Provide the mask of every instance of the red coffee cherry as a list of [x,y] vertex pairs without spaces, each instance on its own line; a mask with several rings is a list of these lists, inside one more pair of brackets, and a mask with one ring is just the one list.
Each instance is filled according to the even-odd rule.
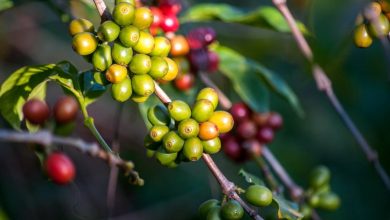
[[259,129],[257,133],[257,140],[261,143],[265,144],[269,143],[273,140],[274,136],[274,132],[272,128],[268,127],[263,127]]
[[244,139],[248,139],[253,137],[256,135],[257,129],[256,124],[250,120],[247,120],[243,121],[238,121],[239,124],[238,125],[236,129],[237,134],[242,138]]
[[231,159],[236,162],[241,162],[245,160],[246,158],[246,153],[244,149],[240,146],[238,139],[233,136],[227,136],[229,137],[224,137],[223,142],[223,150],[226,155]]
[[62,153],[53,153],[48,156],[48,157],[45,162],[45,168],[49,177],[50,177],[52,181],[58,184],[64,185],[70,182],[74,179],[75,175],[75,168],[73,163],[70,159],[69,157]]
[[283,125],[283,120],[282,116],[278,113],[274,112],[271,112],[269,116],[267,124],[268,124],[268,126],[275,130],[276,130],[280,129]]
[[218,70],[219,66],[219,58],[218,54],[212,51],[208,51],[208,72],[211,73],[216,72]]
[[163,31],[166,32],[176,32],[179,28],[180,25],[178,20],[176,16],[177,15],[166,15],[163,20],[163,21],[160,26]]
[[181,4],[180,0],[160,0],[159,3],[159,7],[161,10],[163,14],[168,15],[177,15],[181,10]]
[[189,60],[191,64],[191,68],[193,72],[201,71],[205,71],[208,70],[209,65],[209,61],[207,49],[201,48],[201,49],[191,50],[188,56]]
[[38,99],[30,99],[23,105],[23,109],[22,109],[25,119],[31,123],[37,125],[41,125],[49,118],[50,114],[50,112],[49,108],[45,102]]
[[164,16],[161,10],[157,7],[150,7],[150,9],[153,15],[153,22],[151,26],[152,27],[160,27],[161,23],[162,24],[164,17]]
[[79,109],[79,106],[77,102],[74,97],[68,96],[64,96],[59,99],[56,103],[53,110],[54,110],[54,115],[56,122],[62,124],[67,123],[73,121],[77,117],[77,113]]
[[256,112],[254,113],[253,113],[251,117],[254,122],[260,127],[262,127],[267,126],[269,117],[270,114],[268,113],[262,113]]
[[177,89],[181,91],[187,91],[193,87],[195,79],[194,75],[190,73],[185,73],[187,74],[179,74],[176,78],[174,82]]
[[241,121],[245,119],[248,119],[251,113],[250,109],[248,107],[245,103],[241,102],[240,102],[233,104],[233,105],[230,110],[230,112],[232,115],[234,119],[234,121],[238,121],[237,122]]
[[258,140],[254,139],[248,139],[250,140],[245,140],[242,144],[242,148],[245,149],[249,157],[250,156],[261,156],[262,150],[262,146]]

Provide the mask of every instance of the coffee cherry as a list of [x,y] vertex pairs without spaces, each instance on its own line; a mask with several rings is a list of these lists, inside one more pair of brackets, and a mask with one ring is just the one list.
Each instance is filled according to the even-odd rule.
[[241,102],[238,102],[233,104],[230,110],[230,112],[232,116],[235,121],[240,121],[246,119],[248,119],[251,114],[251,113],[248,107],[245,103]]
[[174,131],[170,131],[170,132],[166,134],[163,138],[163,145],[166,151],[171,153],[178,152],[182,150],[184,144],[184,140]]
[[184,156],[191,161],[195,161],[199,160],[202,156],[203,152],[203,148],[202,143],[200,139],[196,137],[194,137],[186,140],[184,144],[183,151]]
[[168,65],[168,71],[165,76],[161,78],[164,81],[171,81],[175,79],[178,74],[178,67],[176,63],[176,62],[171,59],[167,57],[164,58]]
[[377,2],[370,2],[365,8],[363,14],[364,12],[364,16],[369,19],[380,16],[382,9],[381,10],[381,5]]
[[138,28],[130,25],[131,26],[127,26],[121,29],[119,36],[120,41],[123,45],[127,47],[131,47],[135,46],[138,42],[140,37],[140,32]]
[[202,100],[197,100],[193,107],[191,117],[195,119],[198,122],[204,122],[208,120],[213,115],[214,111],[214,107],[212,103],[209,100],[205,99],[200,99]]
[[152,35],[151,34],[144,31],[140,31],[139,39],[138,41],[133,48],[136,52],[143,54],[147,54],[151,53],[154,47],[154,39]]
[[168,72],[169,68],[168,64],[164,58],[160,57],[152,57],[151,60],[151,66],[150,70],[148,74],[154,79],[160,79],[165,76]]
[[390,4],[385,0],[380,0],[378,1],[380,5],[383,12],[385,13],[389,13],[390,11]]
[[212,51],[208,51],[208,64],[207,71],[210,73],[216,72],[218,70],[219,66],[219,55],[216,53]]
[[184,56],[188,54],[190,49],[190,48],[187,41],[185,37],[181,35],[177,35],[173,37],[170,42],[171,42],[172,48],[170,52],[171,55],[174,56]]
[[69,25],[69,32],[71,36],[73,36],[79,33],[86,32],[91,32],[91,34],[94,30],[94,25],[90,21],[86,19],[79,18],[71,21]]
[[230,200],[221,206],[221,215],[223,219],[232,220],[238,220],[242,218],[244,214],[244,211],[240,204],[236,201],[234,200]]
[[54,106],[53,110],[55,119],[57,123],[62,124],[68,123],[73,121],[76,119],[78,111],[79,111],[79,105],[75,98],[74,98],[70,96],[65,96],[58,99],[58,100]]
[[210,140],[204,141],[202,141],[203,149],[205,153],[210,154],[214,154],[219,152],[221,148],[221,142],[219,138],[217,137],[215,138]]
[[185,73],[187,74],[180,74],[175,78],[174,83],[175,86],[178,90],[183,91],[187,91],[192,88],[194,83],[195,79],[194,75],[190,73]]
[[174,162],[178,155],[177,153],[169,153],[162,150],[158,150],[155,152],[155,156],[157,160],[161,165],[165,165],[165,166],[173,162]]
[[93,34],[88,32],[81,32],[83,33],[79,33],[74,36],[72,42],[72,47],[76,53],[77,52],[80,55],[87,55],[91,54],[96,50],[97,44],[97,40]]
[[328,193],[321,193],[319,196],[319,200],[318,207],[324,209],[324,210],[333,211],[339,208],[340,204],[340,199],[337,194],[330,192]]
[[203,48],[199,49],[192,49],[190,52],[188,57],[191,64],[191,67],[192,71],[196,72],[201,71],[207,71],[209,67],[209,57],[208,52],[206,48]]
[[196,137],[199,133],[199,126],[198,122],[193,119],[189,118],[191,119],[186,119],[180,122],[178,126],[178,132],[181,137],[185,139],[191,138],[192,137]]
[[220,203],[218,200],[214,199],[210,199],[202,203],[199,207],[198,212],[200,216],[201,219],[206,219],[207,216],[210,210],[215,207],[218,207]]
[[241,148],[237,139],[233,136],[229,136],[223,139],[223,148],[224,152],[228,157],[237,162],[240,162],[245,160],[246,158],[246,152]]
[[241,121],[238,125],[236,129],[237,134],[241,137],[245,139],[247,139],[251,138],[255,136],[257,132],[257,128],[255,124],[255,123],[250,120],[246,119],[248,120]]
[[133,90],[137,95],[142,96],[149,96],[154,93],[155,89],[155,86],[154,81],[149,75],[145,74],[141,75],[136,75],[132,77],[132,86]]
[[269,143],[273,140],[274,136],[274,132],[271,128],[267,127],[263,127],[258,130],[256,137],[259,142],[265,144]]
[[125,2],[121,2],[114,7],[112,14],[112,16],[114,20],[118,25],[122,26],[126,26],[132,24],[135,16],[135,9],[134,5]]
[[217,108],[218,104],[218,93],[212,88],[203,88],[198,94],[196,98],[196,100],[198,100],[205,99],[210,101],[213,105],[214,107],[214,111]]
[[385,15],[381,14],[380,15],[377,19],[378,23],[378,26],[377,26],[372,22],[370,23],[368,27],[369,27],[370,34],[376,37],[380,37],[385,36],[389,33],[390,26],[388,18]]
[[273,196],[272,193],[267,187],[259,185],[252,185],[248,187],[245,193],[246,200],[251,204],[259,207],[271,205]]
[[268,124],[268,120],[270,115],[269,113],[265,113],[255,112],[250,116],[252,116],[251,118],[252,120],[257,126],[262,127],[267,126]]
[[317,193],[310,195],[308,202],[310,206],[315,207],[313,208],[317,208],[320,200],[319,194]]
[[267,125],[273,129],[273,130],[277,130],[281,128],[283,125],[283,119],[281,115],[275,112],[271,112],[269,115],[267,124],[269,124]]
[[162,105],[157,105],[150,108],[149,109],[147,115],[149,122],[153,125],[169,125],[171,119],[170,119],[168,111],[166,107]]
[[181,121],[187,119],[189,119],[191,115],[191,110],[187,103],[184,102],[179,100],[176,100],[169,103],[168,108],[169,113],[172,118],[176,121]]
[[133,25],[141,30],[145,29],[150,27],[150,26],[153,22],[153,14],[151,10],[149,8],[145,7],[140,7],[135,10],[135,13]]
[[234,125],[234,121],[230,113],[229,113],[225,111],[215,111],[210,118],[209,121],[213,123],[217,126],[220,133],[226,133],[230,131],[233,127]]
[[327,167],[323,166],[318,166],[311,172],[310,179],[310,186],[315,189],[317,189],[323,186],[328,184],[330,180],[331,175],[330,171]]
[[106,44],[101,44],[103,45],[99,45],[95,51],[92,56],[92,63],[94,67],[97,71],[104,71],[112,65],[111,47],[110,46]]
[[136,0],[115,0],[115,5],[119,5],[118,4],[123,2],[128,3],[132,5],[136,6]]
[[213,28],[207,27],[200,27],[202,28],[197,28],[190,31],[187,35],[187,39],[191,49],[194,50],[204,48],[208,45],[215,41],[216,37],[216,33]]
[[61,185],[66,184],[70,182],[74,179],[75,175],[75,168],[72,161],[71,161],[69,157],[62,153],[53,153],[48,156],[48,157],[45,162],[45,168],[48,175],[52,181],[56,183]]
[[368,34],[367,26],[364,24],[360,24],[362,25],[357,26],[354,33],[354,42],[356,46],[361,48],[365,48],[369,47],[372,43],[373,41],[369,33]]
[[207,214],[206,219],[207,220],[222,220],[221,215],[220,217],[221,207],[219,206],[215,206],[217,207],[212,207]]
[[112,49],[112,58],[114,61],[116,63],[120,65],[125,66],[129,64],[133,57],[133,51],[131,47],[126,47],[119,42],[115,42]]
[[112,98],[119,102],[124,102],[126,101],[131,97],[132,93],[132,88],[131,79],[128,77],[127,76],[124,80],[118,83],[112,85],[111,90],[112,88]]
[[169,127],[168,127],[164,125],[154,125],[150,130],[149,134],[152,140],[156,142],[158,142],[162,141],[163,137],[170,131]]
[[104,73],[100,72],[94,72],[93,75],[94,81],[99,84],[105,86],[111,83],[106,79],[106,78]]
[[171,45],[170,41],[166,38],[161,36],[159,36],[154,39],[154,47],[150,54],[152,56],[154,56],[167,57],[171,49]]
[[114,22],[109,20],[101,24],[98,30],[97,34],[100,40],[103,41],[107,42],[111,42],[117,39],[119,35],[120,31],[120,27]]
[[176,32],[179,28],[180,24],[178,18],[177,19],[176,15],[166,15],[163,19],[163,20],[160,26],[163,31],[167,33],[168,32]]
[[49,118],[50,112],[49,108],[45,102],[37,99],[30,99],[24,104],[22,109],[25,119],[32,124],[38,125],[42,125]]
[[310,206],[306,204],[302,204],[299,211],[303,216],[303,220],[304,219],[306,220],[311,219],[312,211],[313,211],[311,207]]
[[201,123],[199,127],[199,135],[197,136],[203,140],[210,140],[215,138],[218,137],[219,132],[218,128],[214,123],[207,121],[202,123]]
[[170,15],[177,15],[181,10],[181,4],[180,0],[160,0],[159,3],[159,7],[161,10],[163,14]]
[[150,7],[151,13],[152,11],[153,19],[153,24],[152,22],[151,27],[159,27],[161,24],[163,20],[164,15],[163,14],[161,10],[157,7]]
[[119,83],[123,81],[127,76],[127,71],[126,67],[117,64],[113,64],[107,69],[106,74],[106,79],[112,83]]
[[145,136],[144,141],[144,147],[147,149],[155,151],[156,150],[161,147],[161,142],[156,142],[151,138],[149,134]]
[[132,59],[130,64],[129,67],[130,71],[135,74],[146,74],[150,71],[151,67],[151,60],[149,56],[144,54],[136,54]]

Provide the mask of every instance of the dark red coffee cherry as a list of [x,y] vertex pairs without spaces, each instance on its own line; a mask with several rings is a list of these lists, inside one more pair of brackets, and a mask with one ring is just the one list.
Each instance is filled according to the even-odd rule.
[[238,123],[238,127],[237,125],[236,131],[239,136],[244,139],[248,139],[253,137],[256,135],[257,129],[256,125],[253,121],[249,120],[245,120],[243,121],[237,121]]
[[269,115],[268,120],[268,126],[275,130],[276,130],[280,129],[283,125],[283,119],[281,115],[280,114],[275,112],[271,112]]
[[226,155],[231,159],[234,160],[232,161],[240,162],[244,161],[246,158],[245,151],[241,148],[238,140],[233,136],[227,136],[229,137],[224,137],[223,142],[223,150]]
[[254,139],[249,139],[242,142],[242,148],[247,152],[248,156],[260,156],[262,152],[262,146],[258,140]]
[[230,112],[232,115],[234,119],[234,121],[236,121],[238,122],[249,118],[251,114],[251,112],[247,105],[246,104],[242,102],[238,102],[238,103],[233,104],[230,110]]
[[208,51],[208,72],[211,73],[216,72],[218,70],[219,66],[219,58],[218,54],[212,51]]
[[181,4],[180,0],[160,0],[159,3],[159,7],[161,10],[163,14],[168,15],[177,15],[181,10]]
[[45,168],[50,179],[54,182],[61,185],[66,184],[70,182],[74,179],[75,175],[75,168],[73,163],[69,157],[62,153],[53,153],[48,156],[48,157],[45,162]]
[[161,10],[159,9],[161,8],[155,7],[150,7],[151,12],[152,10],[153,18],[154,18],[151,27],[160,27],[161,24],[163,20],[164,16]]
[[66,97],[61,97],[56,103],[53,110],[54,111],[54,115],[56,122],[62,124],[74,121],[77,116],[77,115],[79,108],[78,101],[77,103],[76,99],[70,96],[64,96]]
[[180,24],[178,19],[177,19],[176,15],[166,15],[163,20],[160,26],[163,31],[167,33],[168,32],[176,32],[179,28]]
[[202,28],[197,28],[190,31],[187,35],[187,39],[191,49],[199,49],[204,48],[216,40],[216,33],[213,28],[207,27],[200,27]]
[[194,72],[203,71],[207,71],[209,66],[208,53],[206,49],[200,48],[202,49],[192,50],[191,50],[188,57],[191,64],[191,68],[193,71]]
[[22,110],[25,118],[28,121],[33,124],[40,125],[41,125],[48,119],[50,115],[50,111],[49,108],[45,102],[38,99],[31,99],[25,103]]
[[274,136],[274,132],[272,128],[268,127],[263,127],[259,129],[257,133],[257,140],[261,143],[265,144],[269,143],[273,140]]

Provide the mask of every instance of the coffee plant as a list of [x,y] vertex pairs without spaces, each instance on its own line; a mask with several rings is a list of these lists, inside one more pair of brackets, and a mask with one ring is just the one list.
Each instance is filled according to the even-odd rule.
[[[312,73],[318,90],[325,93],[335,111],[350,131],[387,190],[390,190],[389,176],[379,161],[378,154],[367,142],[343,107],[333,89],[331,81],[306,40],[313,36],[309,28],[302,22],[295,20],[284,0],[272,0],[273,6],[263,6],[246,10],[224,3],[199,3],[192,5],[180,0],[160,0],[156,1],[122,0],[109,1],[93,0],[78,2],[99,15],[101,23],[97,24],[92,17],[75,17],[68,9],[75,1],[46,1],[68,26],[69,39],[68,46],[88,64],[88,69],[81,70],[69,61],[22,67],[7,76],[0,88],[0,112],[5,124],[0,130],[0,141],[19,143],[28,146],[41,162],[42,172],[48,180],[62,187],[76,184],[81,163],[75,162],[63,147],[75,148],[80,153],[106,162],[110,169],[107,198],[108,218],[112,217],[118,175],[123,175],[130,184],[141,187],[149,181],[142,172],[137,172],[139,157],[120,151],[120,125],[125,103],[132,103],[140,111],[131,115],[144,121],[147,132],[142,134],[144,155],[155,160],[166,169],[184,169],[197,163],[204,163],[220,187],[217,191],[210,185],[212,193],[206,201],[198,204],[197,219],[291,219],[321,219],[321,215],[332,216],[329,212],[335,212],[347,201],[341,200],[339,189],[331,184],[338,175],[332,175],[333,168],[322,165],[307,168],[307,179],[295,182],[287,171],[291,167],[283,167],[277,156],[273,154],[271,145],[278,137],[279,130],[289,132],[285,126],[288,121],[282,113],[269,107],[270,94],[276,94],[284,99],[299,117],[304,117],[304,110],[298,97],[288,83],[275,72],[236,49],[225,45],[219,41],[218,30],[212,22],[243,25],[254,29],[259,28],[282,35],[292,36]],[[355,29],[349,40],[354,42],[357,47],[367,48],[374,44],[374,39],[379,39],[385,51],[385,57],[389,58],[390,5],[386,0],[367,3],[356,16]],[[98,115],[90,113],[91,104],[103,99],[106,92],[113,98],[109,101],[120,106],[113,119],[115,126],[110,144],[94,121],[105,114],[100,110]],[[228,168],[214,161],[214,157],[224,157],[240,167],[236,177],[231,177]],[[51,96],[47,91],[50,85],[58,85],[64,94],[58,97],[52,107],[46,103]],[[81,134],[74,132],[79,126],[79,115],[95,141],[84,141]],[[0,10],[11,10],[13,2],[7,0],[0,3]],[[175,190],[161,179],[160,183],[163,190]],[[254,164],[258,167],[249,171],[246,163]],[[343,159],[348,160],[348,155],[343,155]],[[188,213],[187,219],[193,219]]]

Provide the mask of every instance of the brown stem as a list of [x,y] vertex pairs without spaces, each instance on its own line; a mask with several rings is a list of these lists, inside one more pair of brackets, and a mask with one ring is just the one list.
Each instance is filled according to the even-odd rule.
[[93,0],[94,3],[97,9],[99,14],[101,17],[101,22],[103,23],[105,21],[110,19],[111,17],[111,15],[104,1],[105,0]]
[[332,105],[354,137],[359,145],[361,149],[368,159],[368,161],[372,163],[378,174],[381,178],[386,187],[390,192],[390,178],[380,163],[379,159],[375,150],[374,151],[357,128],[338,100],[335,94],[334,94],[330,79],[326,75],[322,68],[318,64],[314,63],[312,50],[303,36],[303,35],[299,29],[296,22],[286,4],[286,0],[272,0],[274,4],[282,14],[286,20],[291,29],[291,31],[302,53],[309,62],[313,64],[312,68],[314,77],[316,81],[318,89],[324,92]]

